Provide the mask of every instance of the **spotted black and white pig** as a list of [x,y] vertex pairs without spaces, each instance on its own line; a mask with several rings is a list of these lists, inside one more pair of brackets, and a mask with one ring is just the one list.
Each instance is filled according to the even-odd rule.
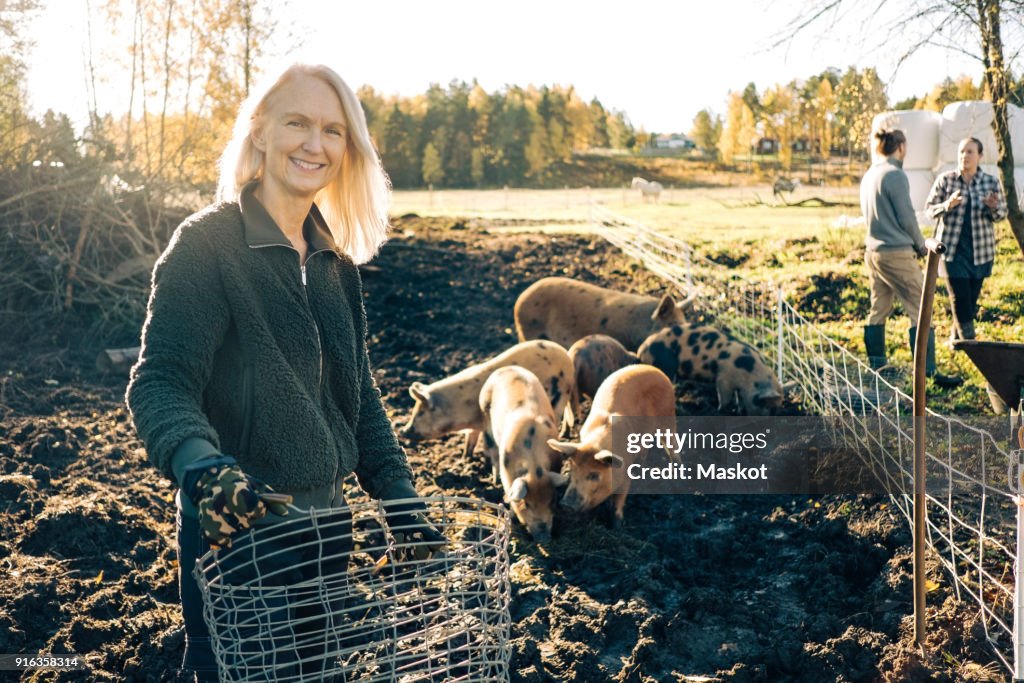
[[711,326],[676,325],[664,329],[650,336],[637,351],[640,361],[657,367],[670,376],[715,382],[719,400],[719,411],[725,413],[737,410],[741,414],[753,416],[771,415],[781,406],[784,395],[783,389],[774,373],[767,366],[756,349]]
[[693,305],[694,295],[678,303],[669,295],[658,298],[611,290],[565,277],[547,277],[535,282],[518,297],[514,309],[515,324],[519,340],[546,339],[554,341],[567,348],[578,340],[590,334],[603,334],[613,337],[629,350],[637,349],[645,338],[661,328],[685,321],[684,312]]
[[507,366],[494,371],[486,381],[480,393],[479,405],[484,417],[484,442],[494,470],[494,475],[502,484],[506,500],[516,516],[534,539],[550,540],[556,480],[560,484],[561,479],[551,471],[553,453],[547,441],[558,436],[558,430],[553,409],[542,384],[533,372],[518,366]]
[[580,429],[580,442],[571,442],[552,440],[548,442],[551,447],[566,456],[569,464],[568,485],[560,505],[575,511],[591,510],[612,496],[614,509],[613,526],[622,526],[624,504],[629,492],[630,482],[625,470],[637,460],[634,454],[613,452],[611,421],[613,416],[652,417],[666,418],[662,428],[674,429],[675,403],[675,391],[671,381],[665,374],[653,366],[639,364],[623,368],[613,373],[601,384],[593,401],[590,414]]
[[557,416],[565,415],[571,425],[573,420],[571,411],[566,412],[573,385],[573,366],[567,352],[561,345],[548,341],[534,340],[518,344],[489,360],[469,367],[451,376],[428,385],[417,382],[412,384],[409,391],[416,402],[409,420],[401,430],[401,435],[414,440],[436,438],[456,431],[469,430],[463,454],[469,456],[475,447],[483,426],[483,417],[479,405],[480,392],[491,373],[502,367],[517,365],[529,370],[540,380]]

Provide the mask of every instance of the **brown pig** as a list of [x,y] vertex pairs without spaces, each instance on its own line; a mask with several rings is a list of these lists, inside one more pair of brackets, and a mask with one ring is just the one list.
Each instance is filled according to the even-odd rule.
[[483,417],[479,405],[480,391],[493,370],[516,364],[531,371],[544,386],[556,415],[564,415],[569,423],[574,423],[571,410],[567,411],[573,384],[573,366],[565,349],[558,344],[548,341],[535,340],[516,345],[485,362],[471,366],[451,376],[428,385],[416,382],[411,385],[410,393],[416,402],[409,420],[400,433],[411,439],[428,439],[463,430],[469,430],[463,454],[469,456],[475,447],[483,426]]
[[582,419],[581,410],[581,400],[584,395],[593,399],[600,385],[612,372],[638,362],[637,356],[627,350],[615,339],[606,335],[588,335],[577,341],[570,347],[568,353],[574,367],[574,388],[572,394],[571,405],[577,420]]
[[620,454],[613,452],[611,421],[612,416],[651,417],[665,417],[664,428],[672,430],[675,412],[675,392],[672,383],[664,373],[651,365],[632,365],[614,372],[603,382],[594,398],[590,414],[580,429],[580,443],[550,440],[549,445],[567,457],[569,462],[568,487],[560,503],[565,507],[577,511],[590,510],[613,496],[614,511],[613,524],[616,528],[622,526],[624,504],[628,494],[630,481],[626,474],[626,468],[634,462],[634,456],[627,453]]
[[576,341],[590,334],[603,334],[613,337],[630,350],[636,350],[646,337],[663,327],[684,322],[684,312],[692,306],[695,296],[678,303],[669,295],[658,298],[616,291],[564,277],[548,277],[535,282],[518,297],[514,309],[515,324],[520,342],[531,339],[549,339],[567,348]]
[[560,482],[560,477],[551,471],[552,451],[547,442],[558,434],[553,408],[540,381],[531,371],[518,366],[509,366],[493,371],[480,392],[479,402],[484,418],[484,443],[492,462],[495,479],[500,479],[508,503],[516,516],[535,540],[549,540],[551,534],[555,488],[552,475]]
[[711,326],[677,325],[664,329],[650,336],[641,346],[637,354],[642,362],[654,365],[670,376],[715,382],[719,400],[719,411],[724,413],[736,410],[741,414],[755,416],[770,415],[781,407],[784,396],[783,388],[776,376],[765,363],[756,349]]

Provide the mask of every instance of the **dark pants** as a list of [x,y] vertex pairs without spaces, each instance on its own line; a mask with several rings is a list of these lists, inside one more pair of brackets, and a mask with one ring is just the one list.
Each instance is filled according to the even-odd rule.
[[[248,673],[266,674],[268,680],[285,677],[327,675],[336,665],[326,653],[338,646],[344,605],[340,599],[324,605],[323,594],[344,596],[348,562],[351,546],[351,520],[346,517],[333,518],[329,526],[315,528],[306,516],[259,528],[257,546],[253,548],[253,534],[243,533],[234,539],[232,551],[219,551],[217,570],[226,585],[253,587],[251,595],[243,589],[229,595],[238,602],[238,611],[227,614],[236,643],[224,655],[225,664],[249,679]],[[218,681],[218,670],[209,631],[203,615],[202,595],[192,572],[198,558],[209,549],[196,520],[179,512],[177,520],[180,597],[185,624],[186,642],[182,670],[194,673],[197,681]]]
[[968,278],[948,278],[949,294],[951,301],[954,320],[954,328],[958,338],[974,338],[973,325],[977,312],[977,304],[983,284],[984,279]]

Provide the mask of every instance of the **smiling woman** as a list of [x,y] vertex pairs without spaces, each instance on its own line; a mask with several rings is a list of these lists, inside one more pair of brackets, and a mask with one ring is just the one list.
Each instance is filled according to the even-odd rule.
[[[301,509],[343,506],[342,481],[353,471],[368,494],[381,500],[408,539],[426,550],[440,549],[444,540],[422,515],[423,507],[391,502],[416,497],[405,455],[386,415],[369,367],[362,289],[356,265],[371,258],[386,237],[389,188],[357,99],[337,74],[325,66],[293,65],[258,89],[241,108],[231,141],[221,159],[220,202],[187,219],[176,231],[155,269],[139,359],[128,388],[127,402],[151,462],[177,484],[179,580],[186,635],[184,669],[200,680],[219,680],[192,567],[211,546],[230,547],[236,535],[255,525],[272,525],[289,511],[282,502],[293,500]],[[308,634],[322,615],[304,611],[294,633],[266,646],[275,657],[293,658],[295,675],[309,675],[329,665]],[[286,554],[278,559],[298,564],[302,558]],[[346,541],[338,540],[334,549],[344,553]],[[323,571],[344,574],[345,566]]]
[[333,70],[322,66],[295,65],[263,82],[243,104],[236,120],[233,135],[220,161],[219,200],[235,200],[246,183],[259,178],[257,193],[274,218],[284,220],[283,231],[296,231],[295,221],[306,217],[302,209],[315,201],[338,247],[359,264],[372,257],[386,237],[389,184],[369,136],[363,109],[351,89]]

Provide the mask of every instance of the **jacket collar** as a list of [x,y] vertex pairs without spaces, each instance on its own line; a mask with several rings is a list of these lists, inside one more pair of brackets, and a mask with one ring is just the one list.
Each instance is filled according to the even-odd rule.
[[[251,247],[282,246],[293,248],[293,246],[264,207],[254,195],[258,180],[252,180],[244,186],[239,195],[239,203],[243,221],[244,234],[247,245]],[[326,222],[317,206],[313,204],[304,222],[303,233],[310,246],[310,253],[325,250],[335,250],[335,243]]]
[[887,162],[897,167],[902,169],[903,165],[903,161],[898,159],[894,156],[889,156],[885,158]]

